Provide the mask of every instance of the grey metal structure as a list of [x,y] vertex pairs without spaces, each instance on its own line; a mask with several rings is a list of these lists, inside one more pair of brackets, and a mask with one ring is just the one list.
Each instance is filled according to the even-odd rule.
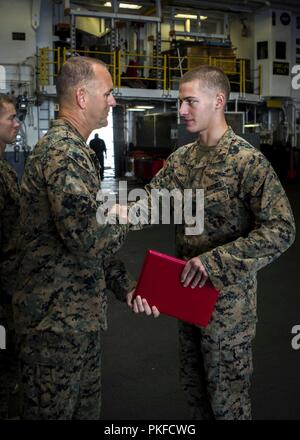
[[[243,1],[237,0],[208,0],[204,1],[194,0],[185,0],[184,2],[181,0],[165,0],[163,3],[164,8],[170,7],[175,8],[181,8],[199,10],[215,10],[223,12],[233,12],[252,13],[264,8],[283,9],[287,9],[293,12],[300,12],[300,4],[298,0],[288,0],[284,2],[281,0],[247,0]],[[74,0],[70,3],[77,7],[81,7],[88,8],[97,12],[101,11],[106,12],[108,7],[104,7],[105,1],[87,0]],[[136,14],[142,14],[154,6],[157,0],[152,0],[145,1],[139,0],[135,0],[134,3],[142,5],[142,7]]]

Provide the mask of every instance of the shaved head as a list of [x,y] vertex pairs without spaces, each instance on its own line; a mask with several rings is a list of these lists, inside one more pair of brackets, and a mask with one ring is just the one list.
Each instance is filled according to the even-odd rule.
[[224,72],[219,68],[214,66],[206,65],[201,65],[185,73],[181,79],[180,84],[191,82],[196,80],[201,81],[201,84],[208,89],[212,89],[218,91],[222,91],[224,94],[227,103],[230,93],[230,84],[228,78]]

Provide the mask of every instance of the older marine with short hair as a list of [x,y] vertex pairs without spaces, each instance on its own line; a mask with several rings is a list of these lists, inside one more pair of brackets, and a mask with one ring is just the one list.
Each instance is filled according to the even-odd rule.
[[99,419],[101,398],[101,355],[100,330],[106,328],[106,288],[112,288],[122,300],[130,289],[130,281],[127,277],[123,266],[112,257],[124,241],[128,227],[124,225],[98,224],[96,217],[98,205],[96,197],[100,187],[100,169],[94,153],[85,143],[92,130],[107,125],[108,112],[116,103],[112,94],[113,86],[111,77],[105,65],[100,61],[83,57],[76,57],[68,60],[63,66],[57,80],[57,90],[60,108],[58,119],[54,121],[51,128],[35,147],[27,162],[21,186],[21,237],[19,245],[20,266],[13,303],[16,328],[18,333],[24,396],[22,418],[27,419]]
[[16,117],[16,112],[14,100],[9,96],[4,94],[0,94],[0,325],[5,328],[6,336],[6,350],[0,350],[0,419],[5,419],[11,416],[9,403],[18,380],[17,373],[17,361],[15,352],[14,329],[11,304],[16,256],[16,243],[19,213],[19,187],[17,175],[14,169],[4,157],[6,145],[14,142],[19,128],[20,124]]

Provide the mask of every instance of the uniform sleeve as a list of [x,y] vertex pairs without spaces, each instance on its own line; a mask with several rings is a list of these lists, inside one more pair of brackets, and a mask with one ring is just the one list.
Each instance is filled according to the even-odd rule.
[[258,166],[247,169],[242,180],[240,196],[253,214],[254,218],[254,226],[247,236],[239,238],[224,245],[219,246],[199,256],[216,288],[221,290],[226,286],[239,283],[250,273],[256,272],[279,257],[293,242],[295,238],[295,224],[290,205],[284,190],[276,174],[270,164],[266,161]]
[[[162,211],[157,203],[153,203],[151,196],[156,190],[162,199],[164,196],[164,191],[166,191],[166,196],[170,202],[170,206],[173,206],[174,198],[177,194],[171,190],[175,190],[180,192],[184,189],[184,185],[181,179],[182,176],[176,174],[176,167],[177,161],[175,152],[167,160],[165,166],[158,171],[149,184],[144,187],[144,198],[135,203],[129,203],[129,213],[134,212],[134,221],[132,222],[129,215],[129,224],[130,230],[135,231],[140,230],[148,226],[152,226],[151,221],[156,218],[156,222],[162,223]],[[139,221],[135,221],[135,219],[139,219]],[[153,197],[154,200],[157,197]]]
[[82,155],[69,153],[67,157],[54,157],[50,159],[45,168],[44,172],[47,183],[47,192],[51,207],[51,212],[58,232],[62,240],[69,251],[83,257],[93,259],[107,254],[108,255],[117,251],[125,239],[128,227],[127,225],[109,224],[98,224],[96,216],[99,205],[96,199],[97,187],[99,184],[92,164]]
[[0,214],[1,214],[4,208],[5,204],[5,200],[6,190],[5,181],[2,175],[4,171],[3,170],[1,166],[0,168]]
[[4,207],[4,196],[3,192],[4,190],[2,181],[0,176],[0,256],[2,252],[2,249],[2,215]]
[[[171,190],[177,188],[184,189],[184,184],[182,180],[184,180],[186,176],[183,176],[179,166],[181,160],[179,155],[179,151],[176,151],[169,156],[163,168],[161,168],[151,181],[150,184],[145,187],[149,193],[152,189],[156,189],[165,188]],[[181,156],[183,149],[181,147]]]
[[3,249],[3,245],[4,235],[3,231],[5,227],[5,223],[3,220],[4,215],[7,196],[7,188],[6,175],[5,168],[1,166],[0,169],[0,256],[1,256]]
[[123,262],[116,258],[112,257],[105,259],[103,264],[106,284],[107,288],[111,290],[119,300],[124,301],[126,300],[126,296],[129,292],[135,288],[136,284],[127,270]]
[[5,190],[2,178],[0,175],[0,253],[1,255],[2,243],[2,222],[3,212],[5,204]]

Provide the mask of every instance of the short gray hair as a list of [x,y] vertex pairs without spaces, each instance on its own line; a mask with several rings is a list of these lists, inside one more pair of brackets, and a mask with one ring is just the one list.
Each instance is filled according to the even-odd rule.
[[71,92],[76,86],[80,86],[81,84],[85,84],[89,81],[94,79],[95,77],[93,66],[97,64],[102,66],[107,69],[106,64],[100,60],[92,58],[78,56],[69,58],[63,65],[57,77],[56,83],[57,95],[60,103],[64,101],[69,99]]

